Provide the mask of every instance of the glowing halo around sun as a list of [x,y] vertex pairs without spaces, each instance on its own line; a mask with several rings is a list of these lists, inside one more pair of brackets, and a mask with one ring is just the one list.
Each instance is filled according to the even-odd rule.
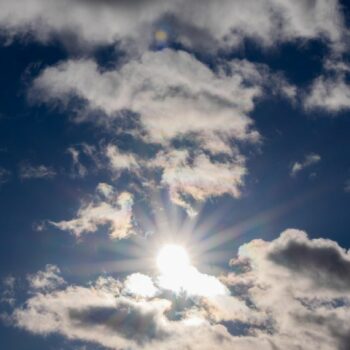
[[160,275],[157,280],[158,284],[160,288],[172,291],[175,293],[183,293],[195,296],[207,296],[225,295],[229,292],[227,289],[216,277],[201,273],[193,266],[191,264],[190,258],[185,248],[179,245],[171,244],[166,244],[159,252],[157,256],[157,265]]
[[172,275],[175,277],[177,274],[186,273],[190,267],[190,260],[188,254],[184,248],[178,245],[172,244],[168,244],[163,247],[160,251],[157,258],[157,264],[158,268],[162,274],[167,275]]

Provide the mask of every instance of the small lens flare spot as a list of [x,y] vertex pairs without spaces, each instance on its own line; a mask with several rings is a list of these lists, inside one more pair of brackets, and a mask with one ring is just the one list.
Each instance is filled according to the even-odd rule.
[[163,43],[167,41],[168,37],[168,33],[165,31],[161,30],[157,30],[155,33],[155,39],[158,43],[159,42]]

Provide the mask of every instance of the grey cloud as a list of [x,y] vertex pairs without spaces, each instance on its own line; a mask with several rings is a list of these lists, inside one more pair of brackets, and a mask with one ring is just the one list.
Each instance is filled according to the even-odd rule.
[[69,310],[69,316],[74,323],[78,322],[79,326],[87,327],[103,325],[113,331],[117,332],[127,339],[131,339],[141,345],[154,340],[166,341],[166,339],[169,335],[167,331],[161,327],[158,319],[160,314],[155,310],[143,310],[127,300],[123,300],[114,307],[107,307],[93,306],[89,308],[81,310],[77,310],[73,309]]
[[[246,173],[245,158],[239,150],[241,144],[257,145],[260,141],[260,136],[248,114],[254,109],[258,99],[277,94],[293,99],[296,90],[281,75],[272,73],[265,65],[252,63],[245,60],[234,60],[219,63],[215,71],[186,52],[167,49],[160,52],[146,52],[140,57],[127,62],[117,69],[103,71],[93,60],[70,60],[44,70],[34,81],[29,97],[48,104],[58,101],[62,106],[68,106],[72,96],[77,96],[86,101],[80,116],[89,111],[100,111],[98,122],[105,122],[109,129],[113,121],[124,116],[127,109],[139,116],[139,125],[132,131],[134,136],[149,144],[156,144],[163,147],[163,151],[146,160],[130,152],[122,151],[112,144],[107,145],[103,152],[108,160],[108,167],[116,177],[125,170],[140,177],[140,170],[158,167],[163,170],[161,184],[169,189],[171,200],[191,213],[191,206],[185,197],[189,196],[196,201],[203,201],[212,196],[219,196],[226,194],[239,197]],[[195,153],[191,156],[187,147],[176,149],[171,145],[175,139],[191,139]],[[180,154],[185,158],[176,165],[171,157]],[[88,85],[86,81],[95,81],[94,85]],[[225,155],[224,161],[220,160],[220,156]],[[149,179],[145,178],[142,182],[147,183]],[[146,171],[142,175],[148,176]]]
[[283,266],[297,274],[301,274],[311,278],[316,287],[320,287],[334,289],[340,291],[350,291],[350,255],[343,249],[334,242],[329,240],[318,240],[310,241],[302,236],[296,239],[292,236],[285,239],[281,238],[280,243],[276,242],[269,251],[268,258],[277,264]]

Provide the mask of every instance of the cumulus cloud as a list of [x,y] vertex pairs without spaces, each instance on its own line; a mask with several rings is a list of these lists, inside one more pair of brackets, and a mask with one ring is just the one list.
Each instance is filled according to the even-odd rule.
[[27,162],[25,162],[19,165],[19,175],[20,179],[24,180],[33,179],[51,179],[57,175],[56,171],[52,168],[44,165],[32,165]]
[[155,34],[161,23],[167,23],[171,30],[171,39],[191,47],[214,48],[236,46],[246,38],[252,39],[263,45],[273,45],[280,42],[301,39],[324,39],[338,50],[343,49],[342,40],[345,31],[339,1],[320,0],[316,2],[304,0],[298,2],[292,1],[269,0],[258,2],[251,0],[225,0],[218,2],[206,0],[204,4],[202,0],[181,0],[117,1],[63,0],[58,4],[53,0],[19,0],[14,3],[2,0],[1,5],[0,28],[10,37],[29,33],[38,40],[45,42],[56,36],[71,47],[75,41],[87,46],[134,40],[141,48],[159,39]]
[[[140,124],[135,133],[146,143],[157,143],[170,151],[161,153],[150,159],[144,159],[127,151],[122,151],[114,145],[108,144],[103,152],[108,161],[108,166],[115,175],[126,170],[137,175],[141,169],[158,167],[163,170],[162,185],[169,188],[173,202],[184,207],[190,212],[191,206],[184,197],[189,196],[196,201],[203,201],[212,196],[228,194],[238,198],[245,173],[244,157],[239,153],[239,143],[254,144],[260,142],[260,135],[254,128],[254,123],[248,115],[254,108],[256,99],[261,98],[267,90],[291,96],[293,88],[281,76],[272,74],[266,66],[253,64],[245,60],[234,60],[223,63],[214,71],[188,53],[169,49],[157,52],[147,52],[138,59],[131,60],[117,70],[103,71],[91,60],[70,60],[45,70],[34,80],[31,92],[43,102],[59,101],[63,105],[67,105],[73,96],[78,96],[86,102],[86,110],[98,110],[103,113],[106,124],[117,118],[124,118],[126,110],[138,114]],[[183,147],[185,151],[173,149],[172,142],[177,139],[191,140],[192,146],[196,151],[194,157],[185,154],[190,150]],[[176,156],[182,153],[186,159],[177,163]],[[226,155],[225,161],[219,161],[215,156]],[[86,82],[95,81],[93,85]]]
[[311,153],[305,156],[303,161],[298,161],[294,163],[293,164],[291,170],[291,176],[296,176],[298,173],[306,168],[316,164],[321,161],[321,156],[317,154]]
[[[101,110],[111,118],[121,117],[120,112],[128,110],[140,115],[140,120],[150,142],[165,143],[176,137],[193,133],[211,137],[220,135],[242,141],[255,141],[260,137],[252,127],[253,122],[247,115],[254,107],[254,100],[262,95],[261,83],[263,75],[258,66],[242,61],[242,65],[249,66],[249,69],[238,69],[235,61],[216,73],[186,52],[167,49],[156,52],[147,52],[139,59],[131,60],[119,69],[102,72],[94,61],[88,60],[70,60],[45,70],[33,81],[32,94],[44,102],[58,101],[64,105],[75,95],[85,100],[90,109]],[[93,85],[86,82],[95,81]]]
[[[138,273],[127,276],[123,282],[109,277],[102,277],[88,286],[69,285],[52,290],[31,288],[29,297],[24,305],[17,305],[7,319],[13,324],[30,332],[43,335],[59,333],[68,338],[95,343],[108,348],[133,349],[166,349],[186,348],[191,350],[220,348],[225,349],[253,349],[257,347],[268,350],[280,348],[312,350],[316,348],[326,350],[347,349],[350,330],[347,320],[350,315],[349,280],[350,253],[331,240],[323,239],[310,239],[304,231],[288,229],[273,241],[254,240],[240,247],[237,256],[231,262],[232,272],[219,278],[232,293],[208,295],[202,293],[191,295],[164,293],[163,287],[152,277]],[[208,279],[216,277],[207,275]]]
[[113,187],[107,184],[100,183],[97,188],[97,194],[95,200],[83,202],[81,207],[76,214],[76,218],[70,220],[57,222],[49,221],[50,224],[62,230],[69,231],[77,237],[79,237],[83,234],[96,232],[101,225],[109,225],[110,237],[114,239],[120,239],[125,238],[133,233],[132,226],[133,228],[132,217],[133,196],[127,192],[116,194]]
[[239,250],[238,258],[232,261],[232,265],[236,268],[243,266],[242,273],[232,275],[229,283],[233,289],[244,291],[242,295],[272,322],[273,333],[282,335],[279,340],[289,348],[298,347],[305,349],[317,347],[324,349],[344,349],[350,331],[349,327],[342,327],[336,333],[334,326],[343,322],[344,317],[348,317],[350,310],[348,292],[350,285],[347,276],[347,270],[350,266],[350,255],[335,242],[324,239],[309,239],[305,232],[297,230],[287,230],[277,239],[269,243],[261,240],[256,240],[243,246]]

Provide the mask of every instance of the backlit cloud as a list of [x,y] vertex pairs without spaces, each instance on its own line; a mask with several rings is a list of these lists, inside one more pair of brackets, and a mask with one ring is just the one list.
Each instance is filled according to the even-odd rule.
[[96,232],[100,226],[105,225],[109,226],[110,237],[114,239],[120,239],[125,238],[133,233],[132,215],[133,197],[129,192],[123,192],[119,194],[115,193],[112,186],[105,184],[100,184],[97,188],[99,194],[94,201],[83,203],[81,207],[78,211],[75,218],[70,220],[57,222],[51,221],[49,223],[58,228],[65,231],[69,231],[76,236],[79,237],[83,234]]
[[[8,318],[13,324],[30,332],[43,335],[59,333],[68,338],[95,343],[108,348],[133,349],[149,349],[153,348],[172,349],[183,347],[190,349],[234,348],[245,349],[261,348],[270,350],[278,348],[311,350],[316,348],[328,350],[335,349],[346,349],[349,331],[346,320],[350,315],[350,300],[348,294],[350,283],[347,272],[350,268],[350,254],[333,241],[322,239],[310,240],[304,231],[288,230],[272,242],[255,240],[239,248],[238,256],[231,261],[233,271],[220,279],[232,293],[214,295],[194,296],[190,293],[176,298],[187,298],[187,302],[176,303],[174,298],[162,292],[162,284],[156,286],[151,277],[137,273],[127,277],[124,282],[102,276],[90,286],[71,285],[52,291],[38,292],[35,288],[23,306],[17,306]],[[207,274],[207,278],[216,278]],[[173,319],[174,314],[179,315]],[[238,334],[237,327],[241,330]]]

